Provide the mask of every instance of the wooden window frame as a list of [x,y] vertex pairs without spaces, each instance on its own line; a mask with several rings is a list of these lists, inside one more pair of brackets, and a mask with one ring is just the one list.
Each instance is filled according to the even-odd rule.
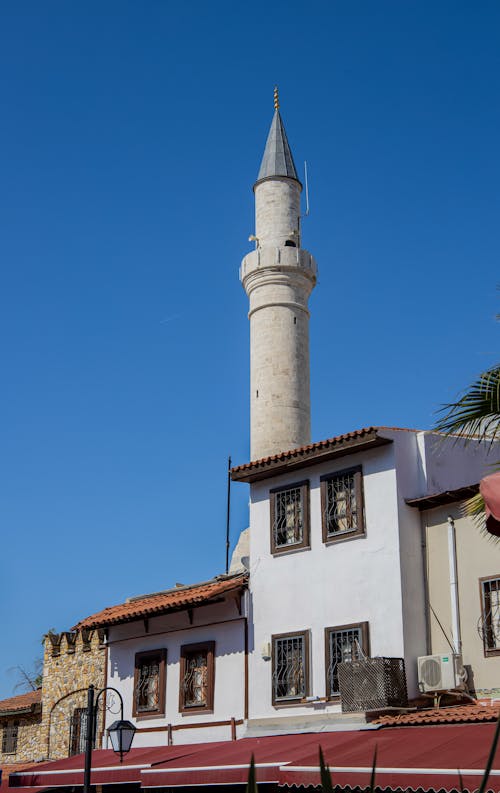
[[[361,464],[349,468],[336,471],[320,476],[321,508],[322,538],[325,545],[341,542],[360,537],[366,536],[363,479],[363,472]],[[339,477],[354,474],[354,482],[356,501],[358,508],[358,524],[357,528],[349,531],[329,533],[326,519],[327,501],[327,486],[329,482]]]
[[[180,646],[180,667],[179,690],[179,712],[184,714],[199,713],[213,713],[214,705],[215,673],[215,641],[208,641],[199,643]],[[185,696],[183,686],[183,682],[186,672],[186,664],[187,656],[193,652],[198,652],[204,649],[207,653],[207,691],[206,704],[199,706],[194,705],[192,706],[185,704]]]
[[[276,555],[302,550],[310,549],[310,484],[309,480],[302,480],[270,489],[270,532],[271,554]],[[274,528],[276,515],[275,494],[291,489],[300,489],[303,513],[303,536],[300,542],[283,545],[277,545],[275,541],[275,535]]]
[[[16,755],[17,751],[20,725],[19,720],[11,720],[13,721],[8,721],[3,724],[1,749],[3,754],[10,755]],[[13,744],[13,748],[11,749],[7,742],[9,741]]]
[[361,635],[361,641],[363,653],[368,656],[370,655],[370,633],[368,620],[344,625],[331,626],[325,628],[325,692],[327,701],[340,701],[340,693],[330,694],[330,687],[329,672],[331,659],[330,656],[330,634],[333,632],[338,632],[356,629],[360,629]]
[[[167,652],[165,648],[157,648],[157,649],[139,652],[135,654],[133,699],[132,714],[137,720],[158,718],[165,715],[166,681],[166,662]],[[136,693],[139,680],[141,663],[152,658],[159,658],[159,702],[158,707],[154,710],[138,710]]]
[[[311,668],[310,657],[310,630],[307,629],[298,631],[275,634],[271,635],[271,657],[272,679],[272,705],[277,708],[286,707],[291,707],[303,704],[305,698],[310,695],[310,672]],[[292,698],[275,698],[275,690],[274,681],[276,670],[276,653],[275,646],[276,640],[283,639],[292,639],[296,637],[302,637],[304,641],[304,651],[305,667],[304,671],[305,679],[305,694]]]
[[[486,621],[486,616],[484,606],[484,593],[483,584],[489,581],[500,581],[500,574],[496,575],[491,575],[479,578],[480,607],[481,609],[481,620],[483,627],[483,632]],[[500,656],[500,648],[489,648],[487,645],[487,639],[485,634],[483,633],[483,648],[484,657],[488,658],[491,657],[496,657]]]

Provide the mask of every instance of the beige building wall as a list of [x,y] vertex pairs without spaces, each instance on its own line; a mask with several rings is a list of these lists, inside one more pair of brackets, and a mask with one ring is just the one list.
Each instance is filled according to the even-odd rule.
[[489,696],[500,696],[500,655],[486,657],[480,632],[481,617],[480,578],[500,578],[500,543],[484,536],[469,517],[462,517],[459,504],[455,503],[422,512],[422,520],[427,546],[427,567],[429,602],[435,613],[429,607],[429,624],[432,654],[450,653],[450,647],[438,622],[438,618],[452,643],[452,618],[448,545],[448,515],[452,516],[455,522],[460,619],[463,661],[472,673],[469,683],[478,697]]

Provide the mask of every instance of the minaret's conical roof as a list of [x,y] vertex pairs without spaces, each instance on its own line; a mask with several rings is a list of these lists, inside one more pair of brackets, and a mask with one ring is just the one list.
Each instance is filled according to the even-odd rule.
[[268,136],[264,153],[259,172],[257,181],[270,177],[277,176],[285,176],[299,181],[293,158],[279,110],[280,109],[276,108]]

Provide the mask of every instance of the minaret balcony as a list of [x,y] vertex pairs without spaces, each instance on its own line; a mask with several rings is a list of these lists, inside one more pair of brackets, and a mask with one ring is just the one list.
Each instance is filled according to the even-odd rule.
[[262,248],[258,247],[243,258],[240,269],[240,279],[242,283],[251,275],[257,275],[259,271],[268,271],[297,273],[298,270],[315,284],[317,274],[317,266],[315,258],[304,248],[270,246]]

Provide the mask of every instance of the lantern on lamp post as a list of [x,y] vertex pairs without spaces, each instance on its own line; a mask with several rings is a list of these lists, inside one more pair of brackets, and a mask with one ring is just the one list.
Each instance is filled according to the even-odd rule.
[[94,686],[90,685],[88,689],[87,710],[85,761],[84,770],[83,793],[90,793],[91,786],[90,782],[91,776],[92,754],[94,736],[96,721],[98,700],[105,691],[112,691],[117,694],[120,701],[120,719],[111,724],[107,731],[114,751],[120,755],[120,763],[123,759],[123,755],[129,752],[136,729],[132,722],[124,720],[124,710],[123,699],[119,691],[112,687],[103,687],[94,698]]
[[130,752],[131,745],[136,731],[135,725],[129,721],[121,719],[114,722],[107,729],[114,753],[120,754],[120,763],[122,760],[123,754]]

